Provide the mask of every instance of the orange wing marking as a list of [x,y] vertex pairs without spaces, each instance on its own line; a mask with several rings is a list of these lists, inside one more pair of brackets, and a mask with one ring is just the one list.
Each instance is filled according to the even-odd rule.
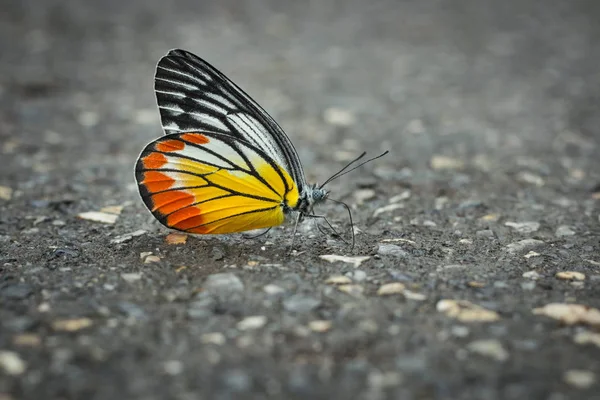
[[157,143],[156,146],[156,150],[163,152],[170,152],[179,151],[185,148],[185,143],[179,140],[174,139],[170,139],[168,140],[162,141]]
[[182,139],[189,142],[200,145],[209,143],[209,139],[206,136],[199,133],[185,133],[180,136],[181,140]]

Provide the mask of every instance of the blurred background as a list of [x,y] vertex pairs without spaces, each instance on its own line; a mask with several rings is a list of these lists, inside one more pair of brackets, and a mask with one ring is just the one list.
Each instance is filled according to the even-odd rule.
[[179,47],[194,52],[222,70],[266,108],[286,130],[298,148],[310,178],[324,179],[330,169],[363,150],[391,149],[392,156],[381,162],[392,167],[426,168],[432,155],[438,153],[465,160],[483,155],[493,161],[524,153],[543,156],[556,153],[576,157],[577,168],[590,171],[600,122],[598,104],[600,83],[599,4],[594,1],[497,1],[469,0],[445,1],[305,1],[284,3],[277,1],[102,1],[8,1],[4,2],[0,28],[1,92],[0,138],[14,181],[31,168],[37,173],[26,181],[51,182],[62,187],[61,172],[70,171],[70,185],[94,182],[112,194],[116,185],[133,184],[131,169],[135,158],[145,143],[162,134],[152,88],[155,62],[171,48]]
[[[553,301],[576,301],[598,308],[598,200],[600,196],[600,3],[596,0],[339,0],[292,1],[2,0],[0,11],[0,350],[0,368],[0,399],[198,399],[231,399],[240,394],[304,394],[304,398],[384,398],[385,389],[400,399],[549,399],[597,398],[600,360],[593,344],[577,344],[573,330],[531,311]],[[302,231],[296,258],[283,255],[291,235],[276,229],[260,239],[199,237],[172,246],[139,199],[133,173],[136,157],[147,143],[163,134],[152,88],[156,62],[172,48],[185,48],[212,63],[257,100],[286,130],[299,152],[309,181],[322,181],[361,151],[392,153],[330,184],[334,198],[346,200],[353,208],[355,227],[363,231],[352,254],[371,257],[361,265],[327,262],[318,255],[349,252],[342,243]],[[502,315],[495,323],[468,325],[437,311],[440,298],[467,299]],[[413,295],[379,296],[380,285],[388,282],[410,285]],[[110,205],[109,223],[78,219],[81,212],[102,210]],[[211,296],[209,283],[234,286],[235,296]],[[585,281],[558,280],[555,272],[575,268]],[[340,276],[351,288],[344,292],[325,282],[330,275]],[[336,209],[331,220],[348,229],[346,214]]]

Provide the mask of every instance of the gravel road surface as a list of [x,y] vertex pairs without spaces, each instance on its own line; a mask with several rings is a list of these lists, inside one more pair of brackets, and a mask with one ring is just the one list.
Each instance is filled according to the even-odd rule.
[[[4,0],[0,24],[0,399],[174,400],[281,399],[480,399],[551,400],[600,399],[600,127],[600,5],[595,1],[495,1],[491,0],[371,1],[114,1]],[[331,196],[349,203],[353,211],[356,245],[353,251],[339,238],[320,233],[310,221],[301,225],[290,255],[292,225],[284,225],[260,237],[174,235],[151,217],[138,195],[133,172],[134,161],[145,144],[162,134],[153,92],[155,62],[172,48],[185,48],[208,60],[251,94],[285,128],[298,150],[310,182],[321,182],[362,151],[391,153],[330,184]],[[344,209],[328,203],[318,208],[346,238],[351,229]]]

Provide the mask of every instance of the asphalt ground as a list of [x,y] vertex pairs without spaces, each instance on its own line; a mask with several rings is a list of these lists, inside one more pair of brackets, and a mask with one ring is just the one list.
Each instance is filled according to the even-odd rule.
[[[0,30],[0,399],[395,399],[600,399],[600,320],[599,189],[600,7],[595,1],[432,1],[208,2],[204,1],[3,1]],[[251,94],[285,128],[300,153],[309,182],[321,182],[362,151],[391,154],[331,183],[332,197],[351,204],[357,236],[353,252],[338,238],[320,233],[310,221],[302,225],[289,255],[292,225],[284,225],[257,239],[232,236],[177,236],[152,219],[138,195],[133,172],[134,161],[145,144],[162,134],[152,88],[155,63],[172,48],[185,48],[208,60]],[[344,210],[327,203],[318,209],[346,236],[351,228]]]

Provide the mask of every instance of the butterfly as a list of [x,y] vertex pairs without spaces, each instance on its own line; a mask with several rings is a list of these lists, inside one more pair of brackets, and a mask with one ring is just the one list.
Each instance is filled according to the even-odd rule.
[[[288,136],[269,114],[240,88],[210,64],[192,53],[176,48],[160,59],[156,68],[154,87],[162,125],[165,135],[149,143],[141,153],[136,163],[135,174],[141,198],[156,219],[169,228],[195,234],[223,234],[274,227],[283,223],[287,214],[297,214],[296,225],[305,217],[325,218],[313,214],[314,206],[328,199],[329,193],[323,186],[332,180],[364,164],[347,169],[355,162],[361,159],[365,153],[320,185],[307,183],[298,154]],[[351,219],[350,208],[342,202],[346,207]]]

